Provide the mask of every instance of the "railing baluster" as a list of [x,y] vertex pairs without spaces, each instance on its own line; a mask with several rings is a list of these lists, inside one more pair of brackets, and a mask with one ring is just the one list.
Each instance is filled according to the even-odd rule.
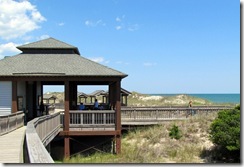
[[82,125],[84,124],[83,121],[83,113],[81,113],[80,116],[80,121]]
[[[108,114],[104,113],[103,116],[103,124],[106,124],[106,115]],[[110,124],[110,121],[108,121],[108,124]]]
[[156,120],[158,120],[158,108],[156,111]]
[[93,126],[95,123],[95,115],[96,114],[92,113],[92,122]]

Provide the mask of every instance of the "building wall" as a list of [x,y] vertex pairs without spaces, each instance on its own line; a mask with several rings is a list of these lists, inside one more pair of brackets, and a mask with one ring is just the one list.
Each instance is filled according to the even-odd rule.
[[10,81],[0,81],[0,115],[6,115],[11,114],[12,106],[12,82]]

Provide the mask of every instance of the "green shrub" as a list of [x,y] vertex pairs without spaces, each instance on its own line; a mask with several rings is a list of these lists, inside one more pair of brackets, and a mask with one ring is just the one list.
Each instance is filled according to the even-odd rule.
[[240,150],[240,120],[241,122],[240,115],[240,109],[239,111],[237,106],[235,109],[229,110],[225,110],[221,111],[218,113],[218,117],[214,120],[210,127],[210,140],[214,143],[225,148],[230,151]]
[[179,139],[182,137],[180,129],[179,130],[178,126],[174,125],[173,126],[170,130],[169,135],[171,138],[172,140],[174,138],[178,140]]
[[235,109],[240,110],[240,104],[236,106]]

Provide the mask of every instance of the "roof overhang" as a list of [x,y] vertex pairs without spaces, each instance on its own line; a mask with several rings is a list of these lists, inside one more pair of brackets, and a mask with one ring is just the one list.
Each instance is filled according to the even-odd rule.
[[0,81],[39,81],[43,83],[45,85],[63,85],[64,83],[64,81],[68,81],[75,82],[79,85],[109,85],[114,82],[121,81],[123,77],[119,76],[71,76],[65,75],[67,76],[61,75],[18,75],[14,75],[12,76],[0,76]]

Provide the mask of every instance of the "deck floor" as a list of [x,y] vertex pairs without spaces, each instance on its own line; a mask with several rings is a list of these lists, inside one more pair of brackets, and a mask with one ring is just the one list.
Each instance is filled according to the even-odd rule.
[[23,144],[24,140],[25,132],[26,127],[24,126],[22,127],[17,129],[7,134],[0,136],[0,148],[1,146],[0,153],[0,163],[23,163]]

